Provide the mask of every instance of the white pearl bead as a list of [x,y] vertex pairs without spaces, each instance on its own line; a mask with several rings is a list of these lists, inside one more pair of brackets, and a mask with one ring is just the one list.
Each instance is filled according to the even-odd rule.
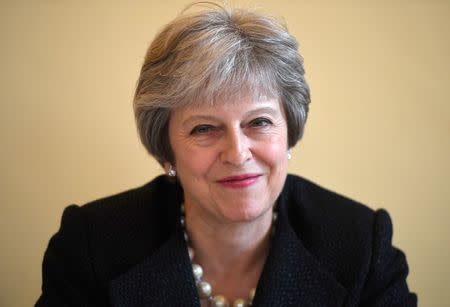
[[255,296],[256,290],[257,289],[253,288],[250,290],[249,298],[250,302],[253,302]]
[[185,218],[183,217],[180,218],[180,223],[182,227],[185,227]]
[[203,270],[201,266],[197,264],[193,263],[192,266],[193,273],[196,280],[200,280],[202,278],[203,274]]
[[211,294],[212,289],[210,284],[209,283],[204,281],[200,281],[197,285],[198,290],[200,298],[208,298]]
[[234,307],[245,307],[247,306],[245,300],[242,299],[238,299],[234,301],[233,306]]
[[188,247],[188,252],[190,260],[192,261],[194,256],[194,251],[192,247]]
[[188,234],[185,232],[183,233],[185,241],[188,242],[189,240]]
[[229,305],[228,301],[226,299],[223,295],[218,295],[214,297],[212,301],[212,307],[228,307]]

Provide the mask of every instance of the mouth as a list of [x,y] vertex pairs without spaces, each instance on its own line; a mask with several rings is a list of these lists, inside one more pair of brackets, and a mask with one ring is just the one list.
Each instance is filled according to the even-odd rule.
[[237,189],[241,188],[245,188],[255,184],[262,175],[260,174],[241,174],[243,175],[232,176],[226,177],[216,181],[218,183],[225,187]]

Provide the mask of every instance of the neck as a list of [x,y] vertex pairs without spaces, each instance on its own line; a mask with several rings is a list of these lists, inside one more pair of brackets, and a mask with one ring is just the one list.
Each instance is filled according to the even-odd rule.
[[190,240],[190,244],[194,251],[194,257],[193,262],[200,264],[204,271],[204,279],[211,283],[214,294],[221,294],[232,300],[241,297],[247,297],[250,289],[256,287],[268,254],[271,236],[272,210],[270,210],[257,219],[253,221],[231,223],[215,222],[204,219],[199,214],[192,214],[187,206],[186,211],[186,228]]

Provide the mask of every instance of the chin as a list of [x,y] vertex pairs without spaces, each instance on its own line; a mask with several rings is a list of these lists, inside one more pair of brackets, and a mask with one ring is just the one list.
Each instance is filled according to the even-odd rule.
[[223,215],[229,220],[233,222],[252,222],[257,220],[263,216],[270,211],[272,207],[268,208],[264,208],[259,205],[254,205],[245,204],[237,206],[233,206],[233,208],[225,208]]

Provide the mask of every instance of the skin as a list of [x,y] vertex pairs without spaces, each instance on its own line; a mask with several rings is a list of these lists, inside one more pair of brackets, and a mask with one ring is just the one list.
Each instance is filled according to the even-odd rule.
[[[254,100],[246,95],[234,101],[221,101],[213,106],[207,105],[194,108],[182,108],[172,112],[169,127],[169,138],[175,158],[175,169],[184,191],[187,230],[195,252],[194,261],[201,264],[205,272],[204,278],[213,286],[213,294],[222,294],[232,300],[239,297],[246,298],[250,289],[256,286],[267,256],[270,243],[270,233],[273,206],[282,189],[287,173],[287,125],[283,109],[277,99],[264,99]],[[165,164],[167,170],[170,164]]]

